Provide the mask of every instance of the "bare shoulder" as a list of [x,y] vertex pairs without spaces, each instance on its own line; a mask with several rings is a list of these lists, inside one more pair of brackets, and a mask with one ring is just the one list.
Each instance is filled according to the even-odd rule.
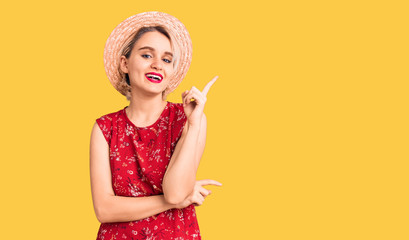
[[108,156],[109,151],[109,147],[107,141],[106,141],[102,131],[97,122],[95,122],[92,129],[91,133],[90,142],[90,156],[91,164],[92,166],[92,162],[105,161]]
[[114,196],[111,180],[111,173],[109,159],[109,148],[108,144],[103,135],[102,131],[97,123],[95,123],[92,128],[90,144],[90,171],[91,189],[95,213],[100,220],[104,199],[109,196]]
[[103,134],[102,131],[97,123],[98,122],[94,122],[94,123],[91,133],[91,139],[99,138],[98,137],[98,136],[102,136],[103,138]]

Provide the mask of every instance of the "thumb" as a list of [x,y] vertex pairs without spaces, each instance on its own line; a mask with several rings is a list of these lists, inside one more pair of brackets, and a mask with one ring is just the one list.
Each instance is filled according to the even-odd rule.
[[184,91],[182,94],[182,98],[184,98],[188,92],[188,90]]

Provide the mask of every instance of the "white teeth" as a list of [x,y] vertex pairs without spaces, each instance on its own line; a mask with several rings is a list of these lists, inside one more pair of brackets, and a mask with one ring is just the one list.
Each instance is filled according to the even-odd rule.
[[159,76],[152,74],[146,74],[147,77],[149,77],[153,78],[157,80],[161,80],[162,78]]

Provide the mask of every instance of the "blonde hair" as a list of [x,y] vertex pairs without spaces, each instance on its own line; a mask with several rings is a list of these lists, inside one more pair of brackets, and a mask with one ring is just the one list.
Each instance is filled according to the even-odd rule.
[[[173,53],[173,68],[175,72],[179,65],[180,48],[172,38],[164,26],[157,25],[155,26],[143,27],[130,36],[130,40],[126,41],[121,49],[119,56],[125,56],[128,60],[135,44],[145,33],[150,32],[159,32],[166,36],[170,41]],[[118,84],[118,89],[124,92],[127,100],[130,101],[131,97],[131,88],[129,76],[128,74],[123,72],[120,67],[120,64],[118,64],[118,71],[121,77],[121,79]],[[162,99],[166,101],[167,93],[167,87],[162,93]]]

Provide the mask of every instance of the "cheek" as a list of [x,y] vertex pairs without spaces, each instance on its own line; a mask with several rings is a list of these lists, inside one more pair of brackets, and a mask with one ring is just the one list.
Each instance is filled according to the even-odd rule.
[[172,64],[168,66],[167,65],[166,74],[167,72],[167,77],[168,77],[172,76],[175,71]]
[[140,59],[134,59],[132,66],[133,69],[137,71],[144,71],[144,69],[146,69],[149,64],[145,61],[143,61]]

